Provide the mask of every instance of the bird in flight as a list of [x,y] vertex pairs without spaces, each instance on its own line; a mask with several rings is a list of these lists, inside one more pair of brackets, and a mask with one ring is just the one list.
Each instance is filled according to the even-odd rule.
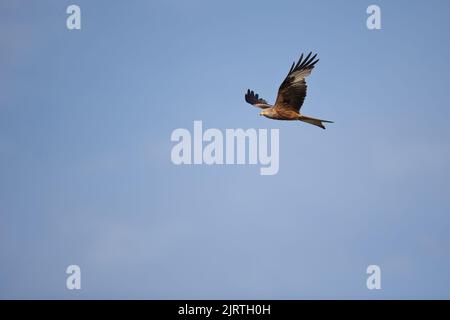
[[300,114],[300,109],[306,96],[307,86],[305,79],[311,72],[319,59],[315,60],[317,54],[311,57],[312,53],[311,51],[303,60],[303,53],[297,63],[293,63],[286,77],[279,88],[277,98],[274,106],[267,103],[267,101],[261,98],[251,90],[247,90],[245,97],[246,102],[256,107],[263,109],[260,114],[261,115],[271,119],[280,120],[298,120],[312,124],[325,130],[323,123],[334,123],[331,121],[313,118]]

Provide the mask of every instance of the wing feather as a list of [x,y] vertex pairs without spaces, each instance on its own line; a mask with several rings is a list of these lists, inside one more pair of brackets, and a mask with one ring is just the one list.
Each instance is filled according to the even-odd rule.
[[254,93],[255,92],[248,89],[246,94],[245,95],[245,99],[247,103],[251,104],[256,107],[263,109],[269,108],[273,106],[269,104],[268,105],[267,101],[261,98],[259,98],[259,95]]
[[280,86],[274,108],[279,110],[284,109],[299,111],[303,103],[306,96],[307,88],[305,78],[310,75],[315,65],[320,59],[315,60],[317,54],[313,55],[311,51],[305,58],[301,55],[297,63],[294,62],[288,74]]

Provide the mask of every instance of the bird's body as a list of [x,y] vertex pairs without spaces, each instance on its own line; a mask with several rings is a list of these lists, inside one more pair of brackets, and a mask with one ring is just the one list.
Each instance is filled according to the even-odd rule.
[[271,107],[261,111],[260,115],[264,116],[271,119],[278,120],[298,120],[298,119],[300,115],[299,113],[293,110],[278,110],[273,107]]
[[271,119],[280,120],[298,120],[318,126],[325,129],[324,122],[332,123],[331,121],[313,118],[301,114],[300,109],[306,96],[307,85],[306,84],[305,79],[311,72],[315,65],[319,60],[314,60],[317,55],[311,56],[312,52],[303,60],[303,53],[296,65],[294,62],[288,74],[282,84],[280,85],[275,105],[271,105],[252,91],[248,90],[245,96],[246,101],[256,107],[263,109],[260,114],[261,115]]

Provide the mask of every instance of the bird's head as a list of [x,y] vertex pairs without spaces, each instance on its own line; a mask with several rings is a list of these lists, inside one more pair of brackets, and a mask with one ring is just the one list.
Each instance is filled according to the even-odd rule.
[[272,117],[273,113],[273,112],[272,108],[265,108],[267,109],[263,109],[260,113],[260,116],[264,116],[270,118]]

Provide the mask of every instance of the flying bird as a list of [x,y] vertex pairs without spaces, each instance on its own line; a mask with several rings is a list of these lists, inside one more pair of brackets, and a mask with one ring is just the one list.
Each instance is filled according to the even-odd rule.
[[303,53],[297,63],[293,63],[286,77],[279,88],[277,98],[274,106],[268,103],[253,91],[248,89],[245,98],[246,102],[256,107],[263,109],[260,114],[261,115],[271,119],[280,120],[298,120],[312,124],[325,130],[323,123],[334,123],[331,121],[313,118],[300,114],[300,110],[306,96],[307,86],[305,78],[310,75],[315,65],[320,59],[315,60],[317,53],[311,57],[312,53],[311,51],[303,60]]

